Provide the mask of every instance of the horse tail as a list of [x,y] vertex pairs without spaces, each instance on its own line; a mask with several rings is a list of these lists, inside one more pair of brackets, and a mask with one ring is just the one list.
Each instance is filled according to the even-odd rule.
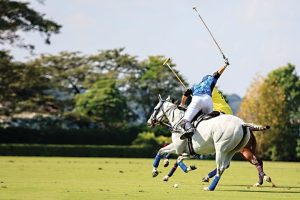
[[271,127],[267,125],[267,126],[258,125],[251,123],[244,123],[243,126],[248,127],[250,131],[262,131],[266,130],[270,128]]

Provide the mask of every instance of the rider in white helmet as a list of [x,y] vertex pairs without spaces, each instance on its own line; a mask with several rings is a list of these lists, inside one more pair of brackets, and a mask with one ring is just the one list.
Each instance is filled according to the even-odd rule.
[[202,111],[203,114],[207,114],[213,111],[212,92],[215,86],[218,79],[223,72],[229,64],[228,60],[225,60],[225,65],[223,66],[216,72],[212,75],[207,75],[203,77],[202,81],[198,84],[193,85],[191,88],[187,89],[182,97],[182,99],[180,105],[182,107],[184,107],[186,101],[188,96],[192,95],[192,100],[187,109],[183,118],[183,120],[181,124],[185,131],[184,132],[180,138],[185,139],[192,136],[194,132],[194,129],[191,123],[192,120],[199,111]]

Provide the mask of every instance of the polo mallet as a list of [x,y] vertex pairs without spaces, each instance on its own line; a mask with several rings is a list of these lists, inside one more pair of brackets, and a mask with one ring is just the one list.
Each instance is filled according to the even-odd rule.
[[198,16],[202,22],[212,38],[214,42],[220,51],[222,55],[224,60],[225,60],[225,64],[228,65],[229,65],[228,59],[227,59],[219,45],[213,35],[208,27],[202,18],[197,10],[196,6],[195,8],[194,6],[193,8],[198,15]]
[[167,65],[170,70],[172,71],[175,76],[185,89],[187,89],[187,88],[180,78],[178,76],[176,73],[171,67],[168,62],[169,62],[170,58],[168,58],[164,61],[163,66]]

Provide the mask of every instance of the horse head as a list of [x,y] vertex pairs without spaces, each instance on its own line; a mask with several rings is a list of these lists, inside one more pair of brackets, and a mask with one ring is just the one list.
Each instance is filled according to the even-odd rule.
[[147,123],[149,127],[153,127],[154,125],[159,123],[165,120],[166,118],[165,112],[163,108],[164,107],[164,103],[168,102],[171,103],[171,99],[170,96],[165,100],[162,99],[160,95],[158,97],[159,101],[157,105],[154,108],[154,110],[147,122]]

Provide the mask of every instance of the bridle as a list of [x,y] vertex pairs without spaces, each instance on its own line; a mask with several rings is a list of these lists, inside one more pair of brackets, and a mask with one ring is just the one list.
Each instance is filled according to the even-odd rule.
[[[163,107],[162,109],[163,104],[167,101],[163,100],[160,100],[160,105],[156,108],[154,108],[154,111],[151,117],[151,125],[150,125],[151,127],[157,124],[162,124],[166,125],[170,127],[173,127],[170,124],[163,122],[163,119],[168,117],[167,116],[166,113],[172,109],[172,105],[168,110],[164,111]],[[157,116],[158,114],[160,110],[162,111],[163,115],[161,115],[158,119]]]

